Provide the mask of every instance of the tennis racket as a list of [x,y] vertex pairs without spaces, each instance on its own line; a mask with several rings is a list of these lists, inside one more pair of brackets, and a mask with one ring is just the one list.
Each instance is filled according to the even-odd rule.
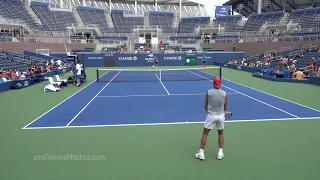
[[232,116],[232,112],[225,112],[225,118],[226,120],[230,120]]

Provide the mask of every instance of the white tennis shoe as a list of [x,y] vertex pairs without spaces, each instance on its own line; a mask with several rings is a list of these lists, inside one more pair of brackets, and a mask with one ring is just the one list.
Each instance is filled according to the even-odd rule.
[[223,152],[218,152],[217,157],[217,159],[221,160],[224,156]]
[[201,159],[199,160],[204,160],[205,158],[205,156],[203,152],[199,152],[195,154],[196,158]]

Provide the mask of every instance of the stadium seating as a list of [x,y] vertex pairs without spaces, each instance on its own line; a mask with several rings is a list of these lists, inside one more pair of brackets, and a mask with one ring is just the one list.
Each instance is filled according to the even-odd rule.
[[173,29],[172,24],[173,26],[173,18],[174,14],[170,12],[164,12],[154,11],[150,11],[149,13],[150,25],[157,25],[161,26],[165,34],[172,33],[177,33],[177,31]]
[[31,16],[27,11],[25,6],[19,1],[0,0],[0,14],[4,17],[8,19],[20,20],[29,26],[31,29],[36,30],[43,30],[44,28],[36,23]]
[[219,26],[220,24],[220,26],[225,28],[225,32],[235,32],[239,31],[239,27],[237,27],[237,25],[242,18],[243,17],[239,15],[236,15],[232,16],[222,16],[216,17],[215,24],[215,26]]
[[49,3],[33,2],[32,1],[31,6],[32,8],[36,14],[42,22],[45,27],[46,31],[61,32],[66,32],[67,30],[67,26],[70,26],[78,24],[77,23],[71,11],[63,11],[51,10],[49,7]]
[[12,33],[2,32],[0,32],[0,41],[6,42],[7,41],[12,41]]
[[133,14],[131,15],[134,16],[132,11],[116,10],[112,10],[111,12],[111,16],[115,27],[118,33],[132,33],[133,31],[133,27],[136,25],[144,25],[144,18],[142,17],[129,17],[125,16],[125,13],[129,14]]
[[17,69],[23,71],[30,67],[30,64],[25,63],[25,60],[21,57],[15,56],[5,52],[1,52],[0,55],[0,67],[2,67],[4,71],[6,71],[10,69]]
[[94,8],[78,6],[77,9],[82,19],[87,26],[93,25],[97,25],[103,34],[108,34],[116,32],[114,30],[114,29],[108,26],[108,23],[105,12],[103,9]]
[[210,21],[210,17],[191,17],[189,18],[181,18],[179,25],[178,33],[193,33],[195,29],[196,28],[201,25],[207,25]]
[[243,29],[243,31],[259,31],[262,26],[267,22],[272,22],[276,23],[280,21],[284,14],[284,12],[280,11],[282,12],[272,12],[257,14],[251,14],[248,19],[248,20]]
[[320,14],[320,8],[312,8],[310,9],[300,9],[293,11],[290,15],[289,20],[293,20],[298,22],[302,30],[304,30],[308,31],[308,29],[313,28],[318,28],[320,27],[318,17]]

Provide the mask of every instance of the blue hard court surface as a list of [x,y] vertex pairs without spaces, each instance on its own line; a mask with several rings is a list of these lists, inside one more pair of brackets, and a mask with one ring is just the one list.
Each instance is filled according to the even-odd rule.
[[[206,116],[204,108],[204,96],[206,91],[212,87],[212,82],[208,80],[202,80],[158,81],[132,82],[94,82],[87,86],[77,93],[24,127],[25,129],[48,128],[83,127],[100,126],[135,125],[164,124],[169,124],[190,122],[203,122]],[[229,106],[228,110],[234,113],[231,121],[247,121],[301,119],[320,118],[320,111],[264,93],[228,80],[223,80],[223,85],[222,89],[228,93],[229,99]],[[206,73],[194,70],[191,74],[201,77],[212,79],[212,76]],[[129,75],[124,72],[111,71],[106,75],[113,77],[120,75]]]

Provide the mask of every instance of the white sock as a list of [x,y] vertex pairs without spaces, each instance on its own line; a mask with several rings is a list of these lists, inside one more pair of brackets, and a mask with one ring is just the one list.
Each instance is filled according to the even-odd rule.
[[219,148],[219,153],[223,153],[223,149]]
[[199,152],[200,153],[204,153],[204,149],[200,149]]

